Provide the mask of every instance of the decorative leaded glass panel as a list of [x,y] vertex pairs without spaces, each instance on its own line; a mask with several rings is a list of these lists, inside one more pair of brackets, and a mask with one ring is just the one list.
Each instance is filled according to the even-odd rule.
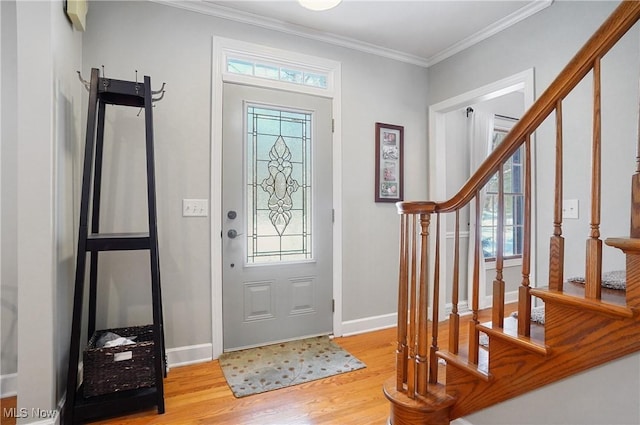
[[312,258],[311,230],[312,226],[311,202],[312,198],[311,149],[311,113],[288,111],[248,105],[247,112],[247,237],[247,263],[283,262],[307,260]]

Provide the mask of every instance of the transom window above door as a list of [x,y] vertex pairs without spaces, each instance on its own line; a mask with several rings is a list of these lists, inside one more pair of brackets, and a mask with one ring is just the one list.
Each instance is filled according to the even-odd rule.
[[233,74],[246,75],[269,80],[275,80],[300,85],[308,86],[323,89],[327,89],[329,76],[327,72],[309,70],[290,64],[280,64],[263,61],[256,58],[226,56],[226,71]]

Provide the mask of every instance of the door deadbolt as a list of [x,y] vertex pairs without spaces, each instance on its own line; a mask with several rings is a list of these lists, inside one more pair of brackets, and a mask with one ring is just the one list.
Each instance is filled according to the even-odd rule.
[[233,220],[234,219],[238,216],[237,215],[236,211],[230,210],[229,212],[228,210],[227,216],[228,218]]

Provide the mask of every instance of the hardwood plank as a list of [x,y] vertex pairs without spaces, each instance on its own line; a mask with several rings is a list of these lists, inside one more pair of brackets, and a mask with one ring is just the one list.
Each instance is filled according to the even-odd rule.
[[0,400],[0,408],[2,415],[0,418],[0,425],[13,425],[16,423],[16,419],[9,414],[9,412],[17,407],[17,397],[13,396],[14,397],[10,397],[4,398]]
[[95,422],[99,424],[118,424],[127,425],[180,423],[185,424],[281,424],[296,423],[333,424],[338,418],[341,424],[384,423],[388,415],[389,406],[382,393],[383,382],[394,374],[395,365],[394,358],[396,346],[396,328],[345,338],[335,338],[336,342],[364,362],[368,368],[292,387],[238,399],[234,397],[227,385],[217,361],[172,369],[165,382],[166,414],[158,415],[152,410],[109,421]]
[[[396,327],[348,337],[335,338],[335,342],[367,364],[367,368],[296,386],[238,399],[234,397],[225,380],[218,362],[214,361],[171,369],[165,382],[165,394],[166,414],[159,415],[152,409],[108,420],[94,422],[94,424],[142,425],[173,424],[262,425],[276,424],[281,425],[307,423],[332,425],[338,423],[342,425],[384,424],[389,416],[389,404],[382,392],[384,382],[395,374],[395,353],[397,346]],[[439,324],[439,346],[448,347],[448,321]],[[2,408],[16,406],[16,397],[2,400]],[[480,311],[479,321],[490,320],[490,311]],[[2,425],[14,425],[16,420],[2,416]],[[471,315],[460,316],[461,326],[466,327]],[[515,305],[506,305],[506,312],[515,311]],[[440,366],[439,374],[443,383],[444,367]],[[463,337],[460,342],[464,346],[469,342]]]

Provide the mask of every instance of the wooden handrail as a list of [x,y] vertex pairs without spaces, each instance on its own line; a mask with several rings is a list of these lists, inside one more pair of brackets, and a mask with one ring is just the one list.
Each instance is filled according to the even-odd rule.
[[[398,297],[398,333],[396,353],[396,374],[385,386],[385,394],[392,404],[390,424],[405,425],[416,423],[449,424],[449,410],[453,399],[441,396],[443,386],[438,383],[438,356],[465,370],[489,386],[490,364],[497,359],[480,349],[480,332],[519,344],[539,355],[549,355],[549,348],[531,342],[531,318],[532,296],[541,297],[543,293],[530,286],[532,229],[532,198],[531,141],[534,132],[554,110],[556,115],[555,154],[555,186],[553,213],[553,234],[550,241],[549,286],[546,297],[555,297],[574,307],[579,302],[563,295],[564,239],[562,235],[563,163],[563,99],[592,71],[594,79],[593,132],[591,167],[592,192],[590,229],[587,247],[585,297],[580,300],[592,310],[620,317],[628,317],[636,314],[634,309],[614,307],[599,302],[602,253],[602,242],[600,238],[601,204],[601,59],[640,18],[640,1],[623,1],[573,58],[557,77],[482,163],[456,195],[445,201],[397,202],[397,209],[401,217],[399,292]],[[505,316],[504,243],[502,237],[507,227],[504,216],[506,195],[502,167],[524,145],[524,184],[522,258],[522,280],[518,288],[517,333],[515,337],[504,333]],[[498,178],[497,203],[497,246],[491,327],[481,326],[479,321],[480,289],[481,266],[484,259],[482,244],[482,209],[481,190],[497,172]],[[449,344],[449,352],[440,352],[438,337],[438,323],[440,319],[440,294],[447,285],[442,284],[440,275],[441,239],[440,217],[442,213],[455,213],[455,225]],[[475,224],[475,232],[470,231],[469,265],[467,273],[472,283],[468,301],[472,316],[468,322],[467,348],[460,348],[459,285],[460,252],[460,209],[475,204],[475,216],[470,215],[469,221]],[[640,211],[640,170],[635,175],[632,215],[634,210]],[[640,235],[640,217],[632,220],[632,234]],[[640,288],[631,294],[632,303],[640,304]],[[429,243],[430,225],[433,221],[435,238],[435,245]],[[430,333],[427,314],[430,296],[432,301]],[[490,342],[490,347],[497,346],[496,352],[502,353],[499,343]],[[449,390],[449,369],[447,369],[447,394]],[[457,394],[458,387],[453,387],[452,394]],[[508,223],[509,228],[521,223]]]
[[401,202],[397,204],[399,213],[453,212],[467,205],[497,171],[500,166],[523,144],[527,136],[531,135],[554,110],[558,102],[565,98],[569,93],[591,70],[596,60],[604,56],[640,18],[640,1],[623,1],[612,14],[577,53],[557,77],[532,106],[514,126],[501,143],[486,159],[462,187],[458,193],[448,200],[441,202]]

